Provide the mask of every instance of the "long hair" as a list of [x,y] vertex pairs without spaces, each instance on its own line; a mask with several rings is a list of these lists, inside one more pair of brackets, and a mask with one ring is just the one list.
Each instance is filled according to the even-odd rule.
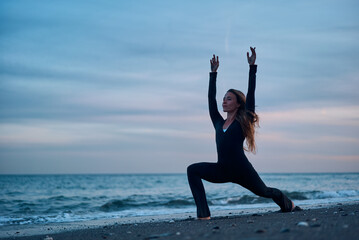
[[256,153],[255,132],[255,127],[259,127],[259,119],[258,115],[254,112],[250,111],[246,109],[246,97],[241,91],[233,89],[230,89],[227,91],[233,93],[236,97],[237,101],[240,105],[240,106],[237,111],[236,116],[236,120],[240,123],[246,142],[247,148],[243,147],[244,150],[251,152],[255,154]]

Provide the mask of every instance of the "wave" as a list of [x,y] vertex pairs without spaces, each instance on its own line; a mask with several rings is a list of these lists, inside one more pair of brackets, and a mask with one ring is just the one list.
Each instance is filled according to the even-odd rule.
[[[170,200],[166,199],[162,201],[150,201],[144,204],[129,198],[123,199],[115,199],[107,202],[99,207],[92,207],[83,203],[79,203],[79,205],[66,205],[48,209],[46,212],[38,212],[34,211],[30,213],[28,209],[22,209],[22,214],[17,217],[14,215],[10,216],[0,216],[0,226],[9,225],[38,224],[58,222],[66,222],[81,221],[105,218],[152,215],[191,212],[195,211],[195,204],[192,198],[174,199]],[[291,198],[299,203],[301,198],[307,204],[331,202],[341,202],[346,199],[359,200],[359,191],[346,190],[344,191],[332,191],[322,192],[318,191],[304,192],[293,192],[285,193]],[[245,195],[220,198],[209,198],[208,202],[211,208],[216,209],[239,209],[242,205],[246,208],[251,206],[255,207],[262,206],[273,206],[272,199],[262,198],[252,194],[245,194]],[[25,204],[21,207],[28,207],[32,204]]]
[[174,199],[166,201],[161,200],[157,201],[151,201],[147,202],[147,203],[142,201],[138,202],[129,198],[125,199],[119,200],[116,200],[118,199],[112,200],[102,205],[99,209],[104,212],[108,212],[117,211],[134,208],[139,208],[158,207],[175,208],[187,206],[194,206],[194,201],[182,199]]
[[310,198],[310,195],[307,194],[309,193],[296,191],[290,192],[288,192],[284,191],[284,195],[285,193],[290,199],[297,200],[306,200]]
[[284,192],[288,197],[294,200],[301,200],[320,199],[327,199],[338,198],[355,197],[359,196],[359,191],[357,190],[340,190],[336,191],[317,191],[297,192]]
[[324,192],[316,191],[312,193],[313,197],[316,198],[322,199],[331,198],[335,198],[350,197],[354,197],[359,196],[359,191],[355,190],[341,190],[339,191],[328,191]]
[[[58,195],[37,201],[12,201],[17,203],[11,209],[8,200],[2,200],[1,202],[4,207],[14,214],[49,214],[69,211],[73,212],[84,211],[119,212],[124,210],[154,208],[159,209],[183,208],[194,207],[195,205],[193,198],[188,196],[184,197],[179,196],[175,197],[143,195],[134,195],[121,199],[113,199],[101,204],[102,201],[106,199],[105,196],[93,198],[81,197],[67,197],[62,195]],[[328,199],[337,199],[351,197],[359,197],[359,190],[340,190],[338,191],[283,191],[287,196],[294,201]],[[211,206],[232,206],[246,204],[272,203],[272,199],[260,197],[251,193],[247,194],[221,197],[208,197],[208,204]],[[94,201],[102,205],[94,205],[93,202]]]
[[185,200],[181,199],[175,199],[177,200],[172,200],[168,201],[165,205],[169,207],[175,207],[190,206],[194,205],[194,201]]
[[137,205],[125,200],[111,200],[100,207],[100,210],[105,212],[116,211],[127,208],[133,206]]
[[[195,206],[193,198],[173,199],[160,199],[160,198],[156,201],[147,201],[143,198],[141,198],[141,201],[137,201],[133,198],[129,197],[124,199],[115,199],[107,202],[98,208],[104,212],[112,212],[138,208],[184,208],[191,206]],[[295,191],[291,192],[285,191],[284,192],[289,198],[296,201],[305,200],[327,199],[332,198],[359,197],[359,191],[353,190],[344,190],[342,191],[313,191],[303,192]],[[249,204],[268,203],[273,203],[272,199],[260,197],[256,195],[252,194],[243,194],[245,195],[216,198],[208,198],[208,204],[211,206],[217,206]]]
[[[78,221],[111,218],[117,218],[150,215],[156,215],[191,212],[195,212],[196,207],[187,183],[185,174],[173,175],[97,175],[31,176],[0,176],[0,181],[2,185],[0,189],[0,206],[1,212],[0,225],[15,224],[29,224]],[[266,184],[274,186],[279,186],[284,189],[291,189],[283,192],[299,205],[331,203],[336,203],[348,201],[359,201],[359,173],[353,174],[263,174]],[[265,207],[276,207],[275,203],[270,199],[260,197],[242,188],[234,188],[232,184],[216,185],[204,183],[207,191],[207,199],[211,209],[220,210]],[[294,188],[286,188],[290,185]]]
[[68,197],[61,195],[57,196],[54,196],[47,199],[49,201],[66,201],[71,200],[73,199]]

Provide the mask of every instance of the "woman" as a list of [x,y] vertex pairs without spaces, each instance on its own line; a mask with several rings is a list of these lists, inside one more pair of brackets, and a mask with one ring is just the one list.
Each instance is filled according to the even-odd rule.
[[[213,58],[210,60],[211,68],[208,97],[210,116],[216,132],[216,140],[218,159],[218,163],[198,163],[190,165],[187,169],[187,174],[189,183],[197,208],[197,217],[200,219],[210,219],[210,212],[208,206],[202,181],[201,179],[214,183],[220,183],[231,182],[236,183],[246,188],[259,196],[273,199],[276,204],[278,204],[283,212],[288,212],[302,209],[295,206],[293,202],[278,189],[267,187],[263,182],[253,167],[244,154],[244,150],[250,151],[255,153],[255,142],[254,138],[255,126],[258,125],[258,117],[255,111],[255,100],[254,96],[256,81],[256,75],[257,65],[255,65],[256,55],[255,48],[251,48],[252,56],[247,51],[247,58],[250,66],[247,98],[242,92],[232,89],[228,90],[223,99],[222,107],[223,111],[227,113],[227,117],[225,121],[218,111],[216,99],[216,84],[217,70],[219,66],[218,56],[213,55]],[[244,148],[243,144],[245,139],[248,149]]]

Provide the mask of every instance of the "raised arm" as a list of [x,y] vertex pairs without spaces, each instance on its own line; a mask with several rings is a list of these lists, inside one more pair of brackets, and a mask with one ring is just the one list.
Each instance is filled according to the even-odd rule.
[[209,112],[213,125],[215,126],[219,121],[223,121],[223,119],[218,110],[216,98],[216,86],[217,70],[219,66],[219,63],[218,56],[213,55],[213,57],[210,61],[211,65],[210,79],[209,82],[208,99],[209,107]]
[[255,112],[255,93],[256,81],[256,77],[257,65],[255,65],[256,55],[255,48],[250,47],[252,54],[250,57],[248,51],[247,53],[247,57],[250,68],[249,73],[249,75],[248,90],[246,98],[246,106],[247,110],[252,111],[250,112]]

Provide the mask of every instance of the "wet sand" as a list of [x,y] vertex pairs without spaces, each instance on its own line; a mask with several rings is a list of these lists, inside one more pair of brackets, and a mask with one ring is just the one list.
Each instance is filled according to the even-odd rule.
[[107,240],[118,239],[140,240],[149,239],[192,239],[196,240],[201,239],[281,239],[359,239],[359,202],[347,204],[339,204],[324,206],[318,206],[313,209],[305,207],[303,211],[290,213],[282,213],[271,210],[263,212],[247,214],[243,214],[229,213],[226,215],[214,217],[211,220],[205,221],[196,220],[188,217],[183,219],[171,219],[140,223],[121,223],[121,219],[115,222],[104,226],[90,227],[86,229],[72,230],[65,230],[59,233],[51,233],[51,229],[47,229],[46,233],[40,235],[28,236],[21,236],[21,229],[17,232],[9,232],[9,236],[1,239],[15,239],[28,240],[32,239],[43,240],[76,240],[83,239],[90,240],[109,239]]

